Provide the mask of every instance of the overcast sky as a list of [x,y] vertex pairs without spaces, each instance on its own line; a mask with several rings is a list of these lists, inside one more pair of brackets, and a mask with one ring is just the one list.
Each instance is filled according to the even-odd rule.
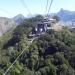
[[[25,0],[24,1],[26,5],[25,7],[23,3],[22,5],[22,2],[23,0],[0,0],[0,16],[5,17],[10,17],[8,18],[13,17],[18,14],[23,14],[25,16],[30,15],[29,11],[32,12],[30,13],[34,15],[35,14],[45,14],[46,12],[45,13],[46,8],[47,0]],[[53,0],[53,3],[51,7],[50,13],[58,12],[62,7],[64,9],[67,10],[75,11],[75,0]],[[50,3],[50,1],[52,0],[49,0],[49,5]],[[27,9],[26,7],[27,5]]]

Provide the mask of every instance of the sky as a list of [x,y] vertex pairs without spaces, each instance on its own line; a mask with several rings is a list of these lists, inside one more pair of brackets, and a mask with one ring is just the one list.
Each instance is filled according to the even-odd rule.
[[[25,17],[36,14],[46,14],[47,13],[46,8],[47,0],[0,0],[0,17],[6,17],[11,18],[19,14],[23,14]],[[53,2],[50,10],[49,13],[53,13],[57,12],[62,8],[66,10],[68,10],[75,11],[75,0],[53,0]],[[48,3],[48,7],[49,9],[49,5],[51,1],[51,0],[49,0]]]

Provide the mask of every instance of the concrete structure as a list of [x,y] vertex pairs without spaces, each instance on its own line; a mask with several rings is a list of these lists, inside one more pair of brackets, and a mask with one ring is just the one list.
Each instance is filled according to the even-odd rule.
[[51,18],[52,19],[44,19],[44,22],[41,22],[37,23],[37,25],[36,26],[32,28],[32,32],[28,35],[32,37],[35,36],[40,35],[45,33],[46,31],[51,29],[55,31],[58,31],[62,29],[62,25],[61,27],[60,22],[56,22],[56,20]]

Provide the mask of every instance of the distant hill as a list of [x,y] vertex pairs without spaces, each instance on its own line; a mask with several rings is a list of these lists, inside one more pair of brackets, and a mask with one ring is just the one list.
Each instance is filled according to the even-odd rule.
[[14,17],[13,18],[14,21],[18,24],[22,23],[23,22],[25,18],[22,14],[19,14]]
[[59,12],[50,14],[52,15],[56,15],[59,16],[62,21],[75,21],[75,11],[73,11],[65,10],[61,8]]
[[0,17],[0,36],[1,36],[6,32],[10,30],[12,30],[10,29],[16,26],[16,24],[12,19],[3,17]]
[[18,15],[12,18],[0,17],[0,36],[1,36],[7,32],[12,30],[11,29],[16,27],[18,25],[23,22],[25,18],[22,14],[18,14]]
[[[13,27],[18,25],[23,22],[26,18],[27,17],[25,17],[21,14],[19,14],[14,17],[10,19],[11,18],[0,17],[0,36],[4,34],[4,33],[8,31]],[[71,11],[62,9],[58,12],[56,13],[51,13],[51,15],[55,15],[59,16],[61,20],[65,22],[67,21],[69,21],[67,22],[72,21],[70,22],[75,21],[75,11]]]

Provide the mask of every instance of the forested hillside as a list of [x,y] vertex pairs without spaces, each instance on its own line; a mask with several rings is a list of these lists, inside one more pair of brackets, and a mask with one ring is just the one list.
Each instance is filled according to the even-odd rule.
[[7,73],[6,75],[75,75],[75,32],[71,31],[66,28],[64,28],[60,31],[56,32],[52,30],[49,30],[44,34],[35,39],[31,44],[29,44],[28,35],[31,31],[33,26],[34,27],[38,21],[43,21],[43,17],[39,15],[39,16],[34,17],[29,19],[26,19],[22,24],[17,27],[12,31],[7,33],[0,38],[0,75],[3,75],[4,73],[7,69],[14,61],[20,53],[24,50],[26,50],[23,53],[13,66]]

